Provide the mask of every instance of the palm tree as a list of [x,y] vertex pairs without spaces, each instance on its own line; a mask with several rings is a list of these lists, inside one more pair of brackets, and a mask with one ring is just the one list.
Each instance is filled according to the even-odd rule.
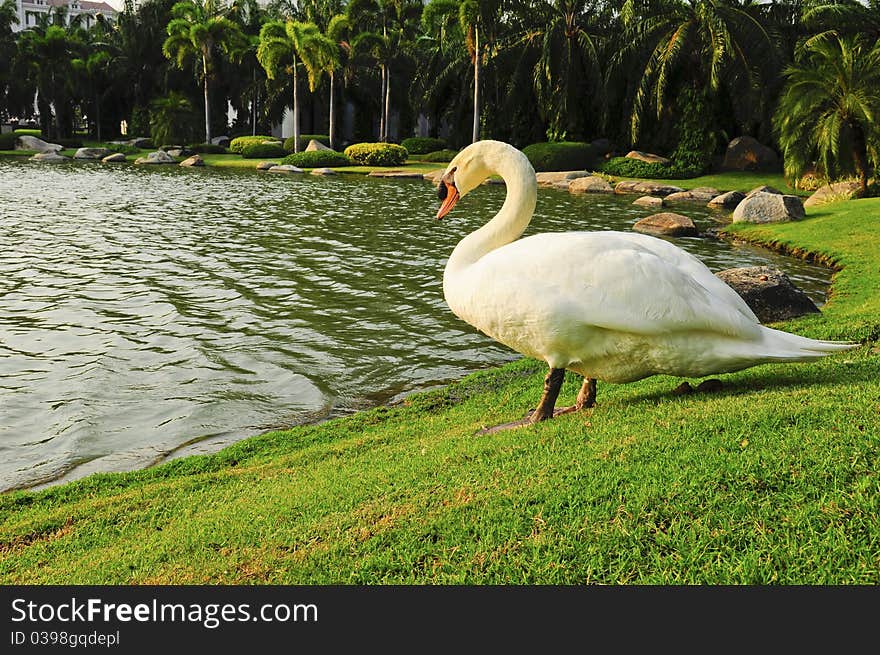
[[77,58],[71,61],[72,68],[84,82],[83,86],[87,89],[94,112],[97,141],[101,141],[101,103],[108,88],[113,61],[110,52],[106,49],[97,49],[93,43],[93,50],[83,57]]
[[173,18],[167,25],[167,37],[162,46],[163,54],[169,59],[175,60],[178,68],[182,68],[188,59],[195,58],[199,61],[204,93],[205,121],[205,143],[211,143],[211,121],[209,85],[213,70],[213,60],[219,50],[229,57],[243,46],[244,38],[238,26],[224,15],[226,10],[221,0],[206,0],[201,4],[195,0],[185,0],[174,5],[171,12]]
[[8,105],[6,99],[10,75],[16,50],[16,40],[12,30],[13,26],[18,23],[16,4],[15,0],[4,0],[0,5],[0,119],[8,113]]
[[336,14],[329,22],[324,35],[336,46],[336,54],[328,59],[329,68],[327,71],[329,75],[329,114],[328,127],[330,147],[335,149],[336,143],[336,127],[334,105],[334,98],[335,94],[334,87],[335,72],[340,67],[340,57],[342,53],[351,54],[351,45],[349,39],[350,23],[346,14]]
[[337,45],[322,34],[315,24],[289,20],[287,22],[273,21],[264,24],[260,33],[260,43],[257,50],[257,58],[265,70],[268,78],[274,80],[284,71],[292,75],[293,93],[293,108],[294,151],[299,152],[300,130],[300,110],[298,90],[298,69],[302,64],[306,71],[311,92],[316,88],[330,51]]
[[784,156],[786,176],[796,181],[816,158],[824,174],[830,180],[852,171],[857,175],[862,192],[866,192],[871,159],[876,169],[880,144],[880,46],[865,36],[826,35],[822,38],[811,39],[804,47],[802,61],[785,69],[786,86],[774,117],[775,126]]
[[834,0],[828,1],[819,0],[807,9],[803,15],[803,23],[812,30],[821,30],[818,36],[828,32],[844,35],[849,34],[862,34],[875,40],[880,39],[880,0]]

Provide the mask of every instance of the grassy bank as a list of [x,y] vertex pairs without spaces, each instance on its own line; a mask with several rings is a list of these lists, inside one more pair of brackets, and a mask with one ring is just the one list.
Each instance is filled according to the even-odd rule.
[[[880,358],[873,343],[817,363],[764,366],[725,376],[723,392],[677,397],[669,393],[679,380],[662,376],[627,385],[599,385],[599,406],[589,414],[567,416],[530,428],[476,438],[476,429],[519,417],[538,400],[544,369],[529,359],[477,374],[441,390],[415,395],[402,405],[248,439],[211,456],[193,457],[135,473],[100,475],[37,493],[16,492],[0,496],[0,579],[5,583],[757,583],[877,583],[880,579]],[[880,322],[880,269],[878,263],[880,199],[835,204],[796,224],[732,229],[738,237],[815,252],[842,267],[822,316],[790,322],[784,328],[821,337],[876,339]],[[580,382],[570,375],[561,401],[572,402]]]

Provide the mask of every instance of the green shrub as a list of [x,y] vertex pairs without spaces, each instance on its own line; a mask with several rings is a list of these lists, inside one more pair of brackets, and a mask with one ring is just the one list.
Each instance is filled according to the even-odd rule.
[[397,166],[403,164],[408,157],[408,151],[402,146],[395,144],[379,142],[381,143],[364,143],[354,144],[346,148],[345,155],[359,164],[371,166]]
[[0,134],[0,150],[14,150],[16,145],[17,140],[19,135],[13,132],[7,133]]
[[133,154],[140,154],[141,150],[134,146],[126,144],[102,143],[96,147],[101,147],[116,153],[120,153],[128,155]]
[[428,153],[421,157],[421,161],[428,162],[449,163],[458,153],[458,151],[449,149],[444,149]]
[[590,144],[582,142],[545,142],[532,144],[524,148],[523,152],[527,157],[536,171],[552,171],[585,170],[594,168],[598,157],[594,149]]
[[[315,140],[329,147],[330,143],[329,136],[317,134],[301,134],[299,138],[299,150],[302,151],[306,148],[311,140]],[[283,147],[288,152],[294,152],[294,137],[291,136],[284,141]]]
[[52,141],[66,149],[79,148],[83,147],[83,141],[78,138],[57,138]]
[[348,166],[352,164],[351,160],[344,154],[336,151],[330,150],[326,151],[316,151],[302,152],[290,154],[283,158],[281,164],[290,164],[302,168],[312,168],[342,166]]
[[602,173],[619,177],[629,177],[651,179],[682,179],[695,177],[701,174],[702,170],[698,167],[690,166],[674,161],[670,164],[649,163],[634,159],[623,157],[615,157],[603,163],[598,170]]
[[442,139],[426,137],[412,137],[403,140],[401,144],[411,154],[428,154],[447,149],[448,145],[446,141]]
[[226,154],[227,150],[225,147],[218,145],[206,143],[190,144],[189,149],[196,153],[207,154]]
[[252,143],[245,146],[241,152],[242,157],[248,159],[260,159],[279,158],[283,157],[287,154],[281,145],[270,143]]
[[40,129],[32,129],[22,128],[14,130],[14,133],[18,135],[34,136],[42,139],[42,133]]
[[241,154],[245,146],[252,144],[260,144],[264,141],[268,141],[279,142],[280,140],[274,137],[261,135],[249,136],[240,136],[232,139],[229,146],[230,151],[237,154]]

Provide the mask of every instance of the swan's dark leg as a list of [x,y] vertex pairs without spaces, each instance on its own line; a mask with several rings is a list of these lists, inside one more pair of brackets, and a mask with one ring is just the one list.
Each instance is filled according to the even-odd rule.
[[562,409],[556,410],[555,415],[565,414],[575,412],[594,407],[596,403],[597,383],[594,378],[585,378],[574,405]]
[[554,410],[556,401],[564,379],[565,369],[551,368],[544,380],[544,390],[538,407],[525,418],[521,420],[479,430],[476,434],[489,434],[508,429],[518,428],[552,418],[555,414]]

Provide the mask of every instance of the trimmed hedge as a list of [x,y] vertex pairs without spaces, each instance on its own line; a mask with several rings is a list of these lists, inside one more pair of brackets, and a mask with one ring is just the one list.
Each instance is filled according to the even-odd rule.
[[240,136],[231,140],[229,147],[230,151],[237,154],[241,154],[245,146],[253,144],[262,144],[263,141],[273,141],[280,142],[280,140],[270,136],[257,135],[253,136],[248,135],[246,136]]
[[42,133],[41,129],[21,128],[19,129],[15,129],[14,133],[18,135],[25,135],[34,136],[42,139]]
[[458,151],[449,149],[443,149],[426,154],[420,160],[426,162],[449,163],[458,153]]
[[359,164],[374,166],[397,166],[403,164],[408,157],[409,153],[404,147],[396,144],[381,142],[377,143],[365,143],[353,144],[345,149],[344,154],[351,159]]
[[420,154],[418,155],[433,153],[439,151],[445,150],[449,147],[447,143],[444,139],[425,137],[413,137],[402,140],[401,144],[411,154]]
[[252,143],[247,145],[242,149],[241,154],[243,158],[250,159],[282,158],[287,154],[281,145],[273,144]]
[[583,142],[542,142],[526,146],[523,151],[536,171],[550,171],[589,170],[595,167],[598,156],[596,151],[590,144]]
[[345,154],[335,151],[316,151],[302,152],[290,154],[282,159],[282,164],[290,164],[302,168],[313,168],[343,166],[349,166],[353,163]]
[[14,133],[4,133],[0,135],[0,150],[14,150],[16,145],[17,141],[19,135]]
[[699,176],[702,172],[701,167],[689,166],[674,161],[670,164],[649,163],[627,157],[615,157],[603,163],[598,170],[603,173],[619,177],[629,177],[651,179],[684,179]]
[[189,149],[196,153],[207,154],[227,154],[227,148],[219,145],[206,143],[198,143],[188,146]]
[[[315,140],[329,147],[330,147],[330,141],[329,136],[317,134],[301,134],[299,142],[299,150],[302,151],[306,148],[311,140]],[[284,141],[283,146],[286,151],[292,153],[294,152],[294,137],[291,136]]]

